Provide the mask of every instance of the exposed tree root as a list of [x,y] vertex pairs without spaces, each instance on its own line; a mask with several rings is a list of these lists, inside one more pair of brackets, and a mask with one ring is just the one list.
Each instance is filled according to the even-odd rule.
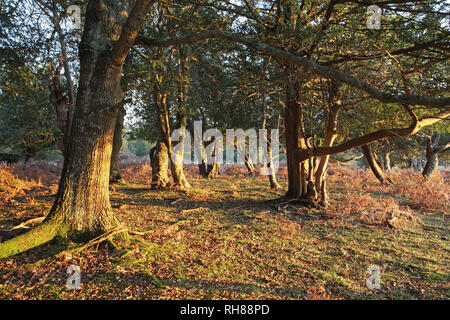
[[[59,236],[66,238],[71,236],[69,235],[67,226],[60,220],[55,219],[44,220],[43,216],[39,218],[32,219],[13,228],[14,229],[26,227],[31,221],[35,222],[39,220],[43,220],[45,221],[34,228],[25,233],[15,237],[0,244],[0,258],[4,258],[18,254],[34,248],[47,243]],[[120,233],[124,235],[124,239],[128,239],[127,229],[122,226],[117,227],[109,230],[79,247],[75,249],[77,252],[92,245],[106,240]]]
[[61,225],[54,221],[46,221],[36,227],[25,233],[0,244],[0,258],[3,258],[18,254],[41,245],[46,243],[54,239],[58,234],[61,229]]
[[68,250],[64,252],[76,253],[81,251],[96,244],[98,244],[104,241],[109,240],[113,237],[118,234],[123,234],[127,233],[128,229],[122,226],[120,226],[116,228],[108,231],[97,237],[82,245],[72,249]]
[[32,226],[36,224],[41,223],[47,217],[45,216],[42,217],[34,218],[21,223],[18,225],[6,231],[10,232],[19,229],[28,229]]
[[280,196],[282,197],[277,197],[279,198],[271,199],[264,202],[269,204],[273,203],[275,204],[283,202],[289,199],[293,199],[291,197],[285,196]]
[[298,205],[310,207],[317,207],[321,206],[317,202],[310,199],[297,198],[293,198],[289,196],[284,196],[279,198],[273,199],[266,201],[266,203],[273,204],[278,207],[282,207],[288,205]]

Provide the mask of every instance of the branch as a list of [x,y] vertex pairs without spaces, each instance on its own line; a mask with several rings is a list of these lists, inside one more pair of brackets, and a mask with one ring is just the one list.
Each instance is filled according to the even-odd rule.
[[130,49],[133,45],[139,32],[145,23],[145,20],[150,7],[157,0],[137,0],[123,28],[119,39],[116,43],[111,54],[111,67],[121,67],[126,58]]
[[318,45],[320,40],[322,37],[324,32],[328,29],[329,25],[329,21],[331,17],[331,15],[336,4],[335,0],[331,0],[320,28],[308,52],[309,55],[313,52]]
[[362,155],[356,156],[346,159],[342,160],[338,160],[334,158],[329,159],[333,162],[336,162],[341,164],[349,162],[356,160],[358,160],[364,157],[363,153]]
[[[406,48],[395,50],[389,53],[394,56],[399,55],[404,55],[409,54],[413,52],[427,49],[432,48],[439,48],[445,51],[450,51],[450,42],[436,42],[439,40],[435,40],[424,43],[414,44],[413,46]],[[341,58],[334,60],[319,63],[322,65],[330,65],[337,64],[354,60],[360,61],[380,58],[386,55],[381,53],[379,54],[367,55],[363,56],[353,55],[341,56]],[[446,38],[447,36],[443,37]]]
[[433,151],[434,154],[436,154],[444,151],[450,148],[450,141],[447,141],[446,143],[440,146],[436,147]]
[[32,226],[38,223],[41,223],[47,217],[45,216],[42,217],[34,218],[21,223],[18,225],[8,230],[9,231],[13,231],[19,229],[29,229],[31,225]]
[[380,90],[359,79],[329,67],[320,65],[307,58],[294,55],[286,51],[246,37],[242,35],[224,31],[207,31],[199,33],[182,36],[169,39],[155,39],[143,37],[137,37],[135,45],[142,45],[150,47],[166,47],[184,44],[190,44],[209,39],[224,39],[243,44],[266,55],[278,58],[292,64],[300,65],[316,74],[342,82],[366,92],[373,98],[385,103],[398,103],[410,105],[421,105],[431,107],[446,107],[450,106],[450,98],[432,98],[424,96],[401,94],[394,94]]
[[425,127],[433,124],[443,119],[450,117],[450,109],[433,117],[422,118],[421,120],[413,119],[413,123],[408,128],[404,128],[382,129],[357,138],[351,139],[341,144],[330,147],[319,147],[311,149],[298,149],[298,156],[300,162],[304,161],[312,157],[322,156],[341,153],[356,147],[365,145],[377,140],[395,136],[409,136],[416,133]]

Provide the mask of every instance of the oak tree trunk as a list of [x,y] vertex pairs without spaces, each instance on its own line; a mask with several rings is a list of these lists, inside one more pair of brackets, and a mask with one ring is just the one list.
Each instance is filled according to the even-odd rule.
[[[155,83],[153,95],[154,97],[154,110],[156,117],[156,125],[158,136],[156,147],[150,151],[150,155],[152,170],[152,178],[151,189],[161,189],[170,186],[168,174],[171,141],[170,140],[169,114],[167,106],[167,94],[164,81],[164,75],[162,70],[156,70],[155,77]],[[164,51],[160,50],[158,54],[160,58],[164,55]]]
[[[80,67],[80,75],[78,91],[71,131],[70,140],[66,146],[63,169],[56,198],[53,206],[43,223],[26,233],[0,244],[0,257],[16,254],[49,241],[58,236],[72,239],[76,241],[86,240],[120,226],[113,213],[109,198],[109,181],[110,165],[114,128],[118,110],[122,106],[124,95],[120,83],[122,72],[122,65],[139,30],[143,26],[150,1],[125,1],[118,3],[111,0],[89,1],[86,11],[86,18],[82,39],[79,47]],[[123,25],[123,30],[117,27]]]
[[[340,84],[330,80],[328,91],[329,96],[328,99],[328,115],[324,135],[325,137],[323,145],[325,147],[331,147],[336,139],[338,135],[337,131],[338,115],[341,105],[339,93]],[[328,201],[328,197],[326,181],[327,170],[330,156],[326,155],[321,157],[318,167],[316,171],[315,176],[316,189],[320,196],[320,201],[323,206],[327,205]]]

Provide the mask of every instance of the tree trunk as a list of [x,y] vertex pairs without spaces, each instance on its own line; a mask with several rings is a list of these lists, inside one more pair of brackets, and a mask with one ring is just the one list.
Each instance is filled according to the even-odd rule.
[[53,72],[52,82],[49,88],[50,90],[50,101],[54,107],[56,112],[56,123],[58,128],[60,132],[60,137],[57,142],[58,147],[64,155],[65,149],[70,137],[71,111],[70,112],[71,106],[69,100],[64,94],[64,90],[62,86],[60,81],[61,71],[63,64],[61,63]]
[[[143,26],[150,1],[136,1],[133,10],[130,10],[134,1],[124,1],[119,4],[113,0],[89,1],[86,12],[86,20],[79,51],[80,61],[80,75],[77,99],[75,107],[70,140],[65,151],[64,164],[56,198],[53,206],[43,223],[26,233],[0,244],[0,257],[4,257],[24,251],[49,241],[58,236],[79,241],[89,239],[119,226],[111,207],[109,197],[109,176],[114,127],[118,110],[124,103],[124,94],[120,85],[122,73],[122,65],[131,46],[134,42],[139,30]],[[125,25],[118,33],[119,25]],[[124,24],[127,17],[128,21]]]
[[300,106],[297,100],[297,94],[296,89],[289,86],[286,90],[285,119],[286,147],[288,178],[288,190],[286,196],[292,198],[300,198],[303,194],[302,171],[302,165],[299,160],[297,154],[297,150],[300,146]]
[[151,163],[152,169],[152,178],[151,189],[161,189],[165,188],[169,185],[168,166],[169,157],[167,147],[165,143],[161,140],[159,140],[154,148],[151,149],[150,154]]
[[[314,176],[309,174],[309,169],[314,170],[309,165],[309,160],[299,161],[298,148],[304,149],[308,148],[304,133],[303,120],[299,98],[300,96],[300,86],[297,79],[293,78],[289,78],[286,90],[285,117],[286,148],[288,175],[288,189],[286,197],[291,198],[295,198],[309,200],[310,197],[315,195],[314,184],[310,179]],[[288,76],[292,77],[298,76],[294,73]]]
[[[50,87],[50,100],[56,110],[57,120],[56,122],[62,136],[58,140],[58,147],[63,154],[70,137],[70,128],[73,115],[75,100],[75,93],[67,53],[67,48],[64,33],[60,26],[61,18],[58,14],[57,9],[56,2],[52,0],[52,6],[49,5],[42,8],[44,11],[48,10],[47,13],[51,18],[55,30],[58,36],[61,52],[58,57],[59,65],[55,71],[52,79],[52,83]],[[64,95],[64,89],[60,82],[61,70],[64,67],[68,96]]]
[[269,143],[267,145],[267,154],[269,161],[267,165],[268,175],[268,177],[270,185],[270,189],[274,190],[278,190],[280,187],[280,186],[277,181],[276,174],[274,168],[272,157],[273,157],[271,148],[270,144],[270,140]]
[[249,155],[245,155],[244,158],[245,159],[244,163],[248,171],[248,175],[252,176],[256,176],[256,170],[250,157],[247,156]]
[[[183,140],[177,143],[183,144],[178,148],[178,152],[175,153],[171,151],[168,153],[170,154],[171,172],[175,187],[182,189],[186,189],[191,188],[191,186],[184,174],[183,162],[184,152],[184,139],[187,137],[183,137]],[[183,114],[182,117],[180,128],[185,130],[186,126],[186,118]]]
[[436,168],[438,164],[438,155],[437,153],[433,153],[429,156],[427,156],[427,161],[422,173],[423,176],[425,177],[429,177]]
[[119,165],[119,156],[120,150],[122,146],[123,134],[123,129],[124,119],[126,112],[123,106],[119,108],[114,130],[113,146],[112,151],[111,157],[110,176],[110,183],[115,183],[121,181],[122,177]]
[[[340,85],[333,81],[330,81],[330,86],[328,90],[329,95],[328,108],[328,115],[324,134],[325,138],[324,141],[323,146],[327,147],[331,147],[338,135],[337,132],[337,127],[338,115],[341,105],[339,97],[339,89]],[[326,184],[326,179],[327,169],[330,155],[326,155],[321,157],[315,176],[316,189],[320,196],[320,201],[322,205],[326,206],[328,202],[328,196]]]
[[[275,172],[274,168],[272,150],[271,146],[272,136],[268,132],[266,144],[267,146],[266,150],[268,163],[263,163],[263,168],[267,169],[267,173],[271,190],[279,190],[280,186],[277,181]],[[262,76],[260,82],[260,90],[262,98],[261,108],[262,118],[261,129],[265,130],[267,122],[266,101],[266,92],[264,84],[264,80],[265,78],[268,65],[268,59],[265,63],[266,67],[263,71]],[[280,126],[280,118],[282,116],[278,113],[277,130]]]
[[438,145],[440,137],[440,133],[436,132],[431,136],[427,137],[426,160],[426,164],[423,170],[422,174],[425,178],[429,177],[438,165],[438,154],[441,152],[450,148],[450,141],[448,141],[442,145]]
[[[171,169],[172,177],[174,182],[174,186],[175,186],[182,189],[186,189],[191,188],[190,184],[184,174],[183,163],[184,152],[184,148],[182,144],[178,150],[176,154],[174,152],[170,152],[171,156]],[[183,137],[183,140],[177,143],[185,144],[184,143],[184,141],[185,137]],[[180,126],[180,128],[185,128],[185,124]]]
[[[270,134],[268,137],[268,141],[266,142],[267,146],[267,153],[268,163],[263,165],[263,168],[267,169],[267,173],[271,190],[277,190],[281,187],[280,186],[277,181],[276,174],[274,168],[272,151],[271,146],[271,142],[272,138]],[[265,118],[265,114],[264,117],[262,128],[263,129],[265,129],[265,122],[266,124]]]
[[391,152],[385,152],[383,155],[383,166],[385,171],[390,170],[392,169],[391,156]]
[[207,156],[205,153],[205,147],[210,146],[208,145],[215,142],[213,140],[208,142],[202,142],[207,145],[205,146],[201,146],[201,150],[202,162],[199,166],[199,171],[201,175],[205,178],[212,178],[217,176],[220,175],[220,163],[217,162],[218,158],[219,157],[215,157],[215,154],[216,150],[213,150],[211,156],[215,159],[214,163],[208,164],[207,163],[206,158],[207,160]]
[[378,164],[373,155],[373,153],[369,144],[367,145],[362,146],[362,151],[368,163],[370,168],[376,177],[380,182],[381,184],[385,184],[392,183],[392,181],[386,176],[381,168]]
[[[325,206],[327,202],[326,179],[326,174],[329,156],[322,156],[319,163],[317,157],[310,156],[303,161],[300,161],[299,153],[304,152],[311,154],[315,147],[313,137],[307,137],[305,133],[303,115],[300,99],[300,87],[296,80],[291,78],[288,82],[286,93],[287,95],[285,113],[286,147],[287,152],[288,174],[288,180],[289,184],[287,196],[293,198],[298,198],[308,203],[312,203],[316,201],[320,194],[321,202]],[[340,101],[338,97],[339,84],[332,82],[329,91],[329,112],[325,134],[324,147],[331,147],[337,135],[337,117],[340,106]]]
[[[185,130],[187,121],[186,114],[188,83],[186,79],[188,68],[187,58],[183,48],[179,46],[178,51],[178,107],[177,111],[178,125],[179,129]],[[184,174],[183,164],[185,136],[183,136],[181,141],[179,142],[180,146],[175,154],[172,147],[172,145],[169,151],[171,163],[171,171],[173,180],[175,186],[182,189],[186,189],[191,187],[187,179]]]
[[[154,106],[154,110],[156,117],[156,125],[158,133],[158,138],[156,146],[150,153],[150,156],[152,168],[152,178],[151,189],[161,189],[170,186],[168,174],[171,142],[169,120],[169,112],[167,106],[167,92],[165,88],[164,77],[164,71],[158,68],[155,72],[155,83],[153,95]],[[159,49],[158,56],[161,60],[164,56],[164,50]]]

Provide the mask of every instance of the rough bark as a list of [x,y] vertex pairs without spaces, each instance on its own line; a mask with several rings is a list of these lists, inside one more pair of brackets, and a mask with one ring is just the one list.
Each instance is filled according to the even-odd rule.
[[[56,198],[53,206],[43,223],[27,233],[0,244],[0,257],[4,257],[24,251],[49,241],[56,236],[72,239],[76,241],[87,240],[120,226],[113,213],[109,198],[109,179],[113,134],[118,109],[122,106],[124,94],[120,85],[123,62],[140,29],[143,25],[150,1],[124,1],[120,3],[105,0],[103,1],[89,1],[86,12],[86,19],[83,36],[79,47],[80,65],[80,76],[70,140],[67,145],[62,173]],[[119,25],[124,25],[121,31],[117,29]]]
[[168,165],[169,157],[167,147],[165,143],[161,140],[159,140],[154,148],[151,149],[150,154],[151,163],[152,169],[152,178],[151,189],[161,189],[165,188],[169,186]]

